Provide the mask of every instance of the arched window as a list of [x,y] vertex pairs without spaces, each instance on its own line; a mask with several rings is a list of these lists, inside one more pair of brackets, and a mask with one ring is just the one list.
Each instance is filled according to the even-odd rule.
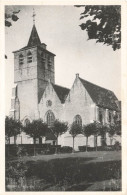
[[25,64],[24,63],[24,57],[21,53],[19,56],[19,65]]
[[82,119],[80,115],[76,115],[74,118],[74,123],[78,124],[78,125],[82,126]]
[[27,126],[28,126],[30,122],[30,120],[29,119],[25,119],[24,123],[26,127]]
[[32,53],[29,51],[27,55],[27,63],[31,63],[32,61]]
[[113,113],[113,121],[116,122],[117,122],[118,118],[118,114],[115,110]]
[[98,111],[98,119],[100,123],[103,123],[103,112],[104,112],[102,108],[99,108]]
[[55,120],[55,117],[52,111],[48,111],[46,115],[46,120],[48,127],[52,127]]

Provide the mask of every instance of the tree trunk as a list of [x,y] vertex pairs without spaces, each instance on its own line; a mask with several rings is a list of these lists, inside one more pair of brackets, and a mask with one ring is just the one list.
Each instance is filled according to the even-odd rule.
[[22,134],[21,136],[21,145],[22,143]]
[[110,144],[112,147],[112,140],[113,140],[111,136],[110,138]]
[[39,144],[42,144],[42,137],[39,137]]
[[16,140],[17,136],[14,136],[14,144],[16,144]]
[[95,146],[95,134],[94,136],[94,148]]
[[[58,145],[58,135],[56,141],[56,146]],[[56,147],[55,152],[56,155],[57,153],[57,147]]]
[[8,139],[10,145],[10,136]]
[[58,137],[57,135],[56,144],[57,146],[58,144]]
[[10,147],[6,146],[8,156],[9,158],[9,148]]
[[97,136],[95,134],[94,139],[95,139],[94,142],[96,149],[97,152]]
[[35,150],[36,144],[36,138],[32,138],[34,139],[34,157],[36,154],[36,148]]
[[88,146],[88,137],[86,137],[86,153],[88,150],[87,151]]
[[74,136],[73,138],[73,154],[74,152]]
[[97,135],[96,137],[96,152],[97,150]]
[[103,146],[103,142],[104,138],[105,137],[101,136],[101,146]]
[[101,146],[106,146],[106,136],[105,132],[102,136],[101,134]]

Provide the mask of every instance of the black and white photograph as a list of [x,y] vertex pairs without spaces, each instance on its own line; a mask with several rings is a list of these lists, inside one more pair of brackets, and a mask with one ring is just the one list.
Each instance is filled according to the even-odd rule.
[[5,113],[4,117],[5,133],[4,137],[5,143],[5,192],[60,192],[64,191],[69,192],[83,191],[88,192],[106,191],[111,192],[117,191],[122,192],[122,152],[123,148],[122,139],[122,105],[123,101],[121,80],[122,62],[122,46],[121,42],[122,36],[122,7],[120,3],[116,4],[102,4],[100,0],[97,4],[91,1],[81,4],[76,1],[72,4],[32,4],[28,1],[29,4],[8,4],[4,5],[4,15],[5,49],[4,57],[5,75]]

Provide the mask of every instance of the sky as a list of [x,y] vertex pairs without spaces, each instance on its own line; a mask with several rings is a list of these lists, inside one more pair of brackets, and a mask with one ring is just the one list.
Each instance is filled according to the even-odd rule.
[[11,105],[11,99],[12,87],[14,83],[14,57],[12,52],[21,48],[27,45],[29,39],[33,24],[33,20],[32,16],[34,7],[36,15],[35,20],[35,25],[42,43],[44,43],[47,45],[47,49],[56,55],[55,60],[55,83],[62,86],[70,88],[72,87],[75,77],[75,73],[79,73],[80,77],[93,83],[113,91],[119,100],[121,99],[121,50],[112,51],[114,50],[109,46],[97,43],[96,44],[95,40],[89,40],[86,32],[81,30],[79,26],[84,20],[79,20],[83,8],[77,8],[73,6],[68,6],[59,5],[55,6],[16,6],[16,10],[21,9],[18,15],[19,19],[17,22],[13,22],[11,27],[5,27],[5,52],[8,57],[5,62],[5,81],[6,103],[6,110],[5,112],[8,116]]

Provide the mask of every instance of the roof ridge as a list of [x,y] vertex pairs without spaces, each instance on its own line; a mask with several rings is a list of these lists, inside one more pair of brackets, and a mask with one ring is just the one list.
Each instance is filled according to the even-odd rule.
[[65,87],[55,84],[51,83],[55,86],[56,86],[66,89],[71,90],[69,88]]

